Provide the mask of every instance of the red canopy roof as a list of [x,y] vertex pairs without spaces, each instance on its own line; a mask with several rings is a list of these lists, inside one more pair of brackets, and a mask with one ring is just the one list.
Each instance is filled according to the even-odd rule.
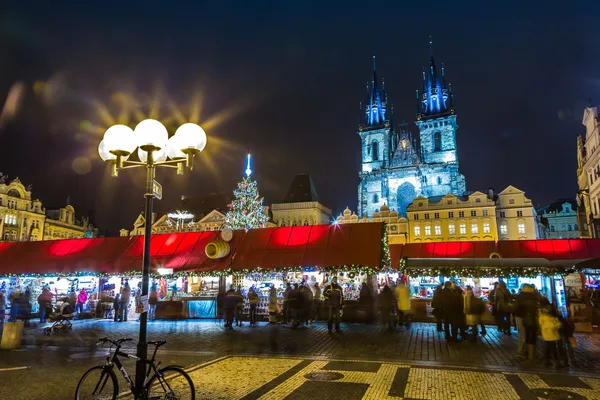
[[497,253],[503,258],[542,258],[550,260],[585,259],[600,257],[600,239],[557,239],[552,240],[492,241],[456,242],[445,242],[398,244],[390,245],[390,252],[393,267],[398,268],[401,257],[411,258],[488,258],[493,253]]
[[[368,224],[329,225],[270,228],[234,232],[229,255],[218,260],[209,259],[205,253],[206,244],[221,237],[219,232],[201,232],[153,235],[151,241],[151,271],[155,272],[157,268],[168,268],[177,271],[187,270],[202,271],[220,271],[230,268],[237,270],[261,268],[266,269],[303,266],[328,267],[348,265],[359,265],[373,267],[381,266],[382,225],[378,223]],[[0,275],[13,273],[32,274],[65,274],[81,272],[102,273],[121,273],[142,270],[143,236],[32,242],[20,242],[0,243]]]

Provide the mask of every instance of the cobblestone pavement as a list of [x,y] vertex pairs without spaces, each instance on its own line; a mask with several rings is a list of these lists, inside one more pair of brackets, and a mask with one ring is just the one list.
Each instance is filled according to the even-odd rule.
[[[197,391],[197,398],[230,400],[235,399],[249,400],[254,399],[269,400],[292,399],[296,400],[335,399],[353,400],[368,399],[478,399],[482,398],[503,400],[516,399],[558,399],[589,400],[600,399],[600,378],[540,373],[528,373],[484,370],[473,368],[436,367],[401,363],[337,360],[318,360],[302,358],[242,357],[231,356],[219,359],[191,369],[190,374]],[[180,382],[172,382],[177,387]]]
[[[523,369],[542,368],[542,364],[531,365],[516,358],[517,339],[516,331],[510,337],[499,333],[492,327],[488,327],[487,335],[477,342],[447,343],[432,323],[414,323],[410,329],[399,328],[394,332],[388,332],[383,326],[356,324],[342,325],[343,335],[328,335],[326,325],[321,323],[292,330],[288,326],[263,323],[256,327],[244,326],[233,331],[225,331],[219,321],[186,320],[182,321],[156,321],[149,323],[149,339],[166,339],[168,343],[165,349],[208,352],[216,357],[227,355],[312,356],[335,359],[359,359],[429,363],[511,369]],[[135,322],[117,323],[105,320],[76,321],[71,333],[54,334],[48,337],[43,334],[40,327],[26,330],[24,340],[25,344],[38,347],[49,346],[69,347],[78,346],[93,346],[99,337],[129,337],[136,338],[139,325]],[[600,373],[600,334],[577,334],[579,346],[576,350],[572,370],[591,373]],[[541,341],[538,350],[538,360],[542,359],[543,347]]]

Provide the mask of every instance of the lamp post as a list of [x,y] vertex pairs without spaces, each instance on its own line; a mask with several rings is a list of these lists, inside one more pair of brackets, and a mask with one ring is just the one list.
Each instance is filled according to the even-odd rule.
[[[145,221],[143,262],[142,271],[142,298],[147,300],[149,281],[150,259],[150,241],[151,237],[153,200],[157,195],[155,187],[159,186],[154,180],[156,167],[176,168],[178,175],[182,175],[186,167],[192,169],[194,156],[204,149],[207,139],[204,130],[198,125],[191,123],[187,123],[180,126],[172,137],[168,138],[168,131],[158,120],[148,119],[139,123],[134,130],[124,125],[113,125],[106,131],[98,149],[100,157],[111,165],[111,175],[116,178],[120,170],[134,168],[146,168],[145,201],[144,215]],[[137,347],[137,355],[135,384],[136,390],[135,399],[145,399],[144,387],[147,355],[147,313],[145,309],[140,315],[139,341]],[[128,160],[130,156],[137,149],[139,161]]]

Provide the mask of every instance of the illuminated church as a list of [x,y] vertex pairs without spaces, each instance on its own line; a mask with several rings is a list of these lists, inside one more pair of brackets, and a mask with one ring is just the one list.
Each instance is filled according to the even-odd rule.
[[359,174],[361,180],[358,190],[358,217],[370,216],[385,204],[391,209],[395,209],[401,215],[406,215],[406,207],[418,196],[441,196],[451,193],[461,197],[466,191],[465,177],[459,172],[459,162],[457,153],[456,136],[457,125],[451,87],[446,85],[444,66],[439,76],[432,53],[428,70],[423,70],[423,82],[422,93],[416,92],[417,104],[416,125],[419,131],[419,142],[412,137],[407,124],[395,126],[393,108],[389,108],[388,99],[383,82],[380,85],[375,68],[375,57],[372,84],[367,86],[367,99],[364,108],[361,104],[361,121],[358,131],[362,146],[362,168]]

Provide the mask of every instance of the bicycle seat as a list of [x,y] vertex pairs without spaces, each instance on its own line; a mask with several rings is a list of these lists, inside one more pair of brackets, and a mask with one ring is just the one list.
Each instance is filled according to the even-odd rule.
[[148,341],[149,346],[150,345],[154,345],[158,347],[162,346],[162,345],[166,344],[166,340],[161,340],[157,341]]

